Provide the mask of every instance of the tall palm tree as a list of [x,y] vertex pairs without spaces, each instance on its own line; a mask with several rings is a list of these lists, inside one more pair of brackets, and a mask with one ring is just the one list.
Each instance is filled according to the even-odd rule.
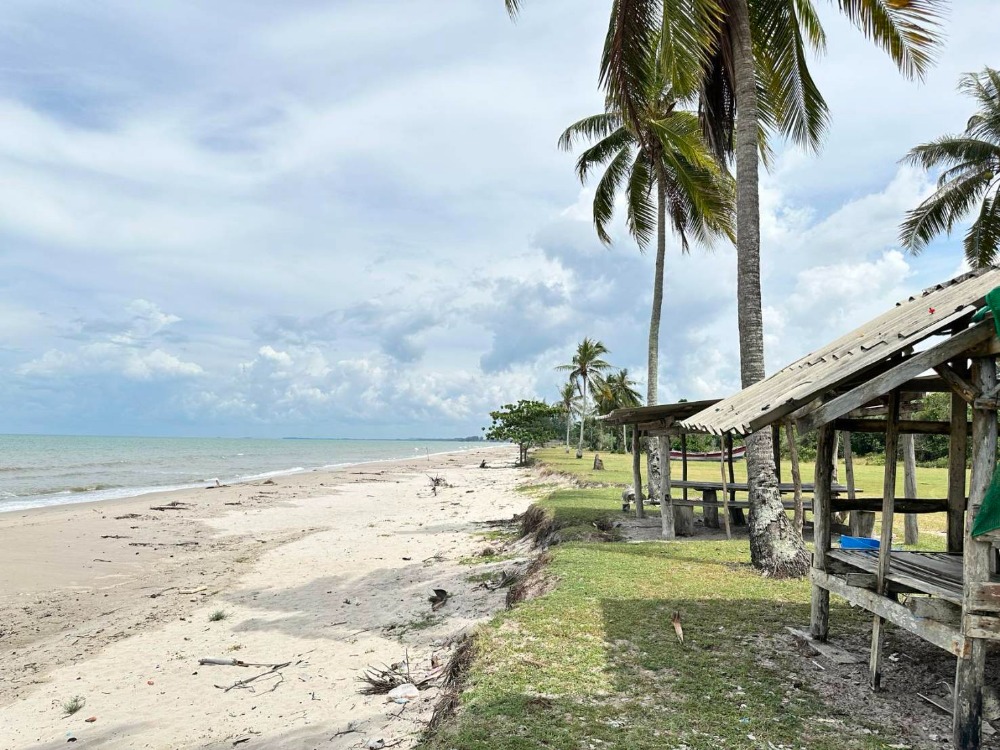
[[579,405],[578,388],[571,379],[560,388],[560,403],[562,408],[566,414],[566,451],[568,454],[570,447],[570,435],[574,409]]
[[[722,158],[735,157],[737,168],[737,286],[742,385],[746,387],[764,377],[763,324],[760,279],[759,157],[768,155],[767,135],[778,132],[815,149],[827,123],[827,108],[809,73],[806,51],[825,47],[825,36],[812,0],[612,0],[611,20],[602,57],[600,79],[609,100],[616,103],[628,123],[640,121],[649,60],[659,59],[677,96],[699,93],[703,126],[712,146]],[[939,22],[948,0],[837,0],[837,7],[868,37],[886,51],[906,77],[923,76],[940,38]],[[769,431],[764,429],[747,440],[752,564],[774,575],[800,575],[808,565],[801,537],[781,510]],[[516,14],[521,0],[504,0],[509,13]]]
[[627,228],[643,252],[656,233],[654,288],[649,330],[646,404],[657,403],[659,335],[662,306],[667,221],[679,239],[683,253],[689,250],[689,235],[709,246],[719,234],[735,238],[734,215],[735,186],[729,174],[720,168],[701,136],[698,115],[679,108],[679,103],[661,72],[662,67],[654,62],[645,69],[648,75],[641,122],[631,122],[610,99],[608,111],[580,120],[565,130],[559,140],[559,147],[569,151],[578,140],[594,142],[579,155],[575,169],[582,183],[597,167],[605,167],[593,199],[593,219],[599,239],[610,246],[609,226],[618,192],[625,186]]
[[579,344],[570,364],[558,366],[557,370],[569,371],[571,380],[579,387],[582,399],[581,410],[581,424],[579,441],[576,457],[581,459],[583,455],[583,444],[588,401],[588,388],[594,375],[610,369],[611,365],[601,358],[610,352],[602,342],[585,337]]
[[[637,383],[630,377],[627,369],[623,368],[605,377],[598,374],[595,378],[595,384],[594,391],[598,414],[608,414],[616,409],[625,408],[632,408],[642,405],[642,396],[636,388]],[[627,439],[627,428],[623,424],[622,429],[623,451],[627,453],[629,449]]]
[[1000,73],[986,66],[981,73],[967,73],[960,79],[959,90],[975,99],[979,108],[969,120],[963,133],[956,135],[947,135],[912,149],[903,161],[922,166],[928,170],[937,167],[944,167],[937,180],[937,189],[916,208],[908,212],[901,228],[900,242],[913,253],[919,253],[936,236],[943,232],[950,234],[955,224],[974,211],[978,203],[978,214],[964,237],[963,243],[966,260],[974,268],[986,267],[995,263],[1000,242],[1000,201],[997,196],[1000,170]]

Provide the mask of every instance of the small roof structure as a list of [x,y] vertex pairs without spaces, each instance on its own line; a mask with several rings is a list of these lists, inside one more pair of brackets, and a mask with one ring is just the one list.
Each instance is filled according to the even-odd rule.
[[719,402],[718,398],[696,401],[685,401],[641,407],[625,408],[617,409],[601,418],[604,423],[610,426],[637,425],[642,432],[651,435],[659,434],[668,429],[673,425],[709,408]]
[[[822,642],[828,637],[831,593],[874,614],[869,665],[871,687],[876,691],[881,686],[885,622],[911,632],[957,657],[953,708],[953,746],[958,750],[976,750],[981,747],[983,679],[987,643],[1000,643],[1000,575],[991,568],[993,546],[1000,543],[1000,528],[991,528],[992,508],[987,508],[983,530],[974,532],[996,469],[1000,402],[997,363],[1000,347],[995,320],[971,321],[989,291],[1000,287],[1000,270],[993,268],[969,273],[916,294],[877,318],[742,391],[682,420],[672,428],[721,435],[747,434],[793,420],[799,433],[818,428],[812,510],[814,547],[810,577],[812,588],[810,636]],[[841,498],[833,482],[838,431],[884,432],[886,457],[881,498]],[[897,454],[902,436],[910,434],[949,435],[947,498],[897,497]],[[895,513],[947,513],[947,553],[893,549],[893,520]],[[839,511],[868,512],[877,508],[882,517],[878,549],[855,549],[850,543],[832,546],[833,514]],[[903,405],[914,393],[949,389],[951,402],[949,421],[903,419]],[[967,483],[967,457],[971,457],[971,474]],[[907,594],[907,607],[899,602],[899,594]],[[930,369],[935,376],[922,377]]]
[[[978,344],[988,341],[995,331],[991,320],[966,328],[974,311],[983,304],[986,293],[1000,285],[1000,269],[988,269],[969,273],[930,288],[899,303],[891,310],[757,383],[683,420],[680,427],[695,432],[747,434],[796,412],[800,430],[812,428],[864,405],[855,398],[830,405],[816,403],[820,398],[888,373],[871,392],[871,400],[905,384],[925,371],[936,367]],[[916,347],[934,336],[952,334],[941,343],[918,353]],[[811,406],[826,409],[814,419],[803,421]]]

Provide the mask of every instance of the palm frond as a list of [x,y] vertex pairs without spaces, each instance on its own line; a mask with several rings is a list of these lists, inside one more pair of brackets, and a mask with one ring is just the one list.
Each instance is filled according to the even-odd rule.
[[[770,121],[768,125],[777,129],[795,142],[816,149],[829,123],[828,108],[810,73],[806,56],[806,39],[802,35],[803,26],[809,31],[811,44],[822,37],[814,11],[809,3],[793,0],[771,0],[771,2],[751,4],[752,21],[756,34],[754,41],[754,53],[758,79],[759,100]],[[808,22],[803,22],[798,14],[798,7],[807,7]]]
[[605,138],[622,128],[622,117],[616,112],[606,112],[583,118],[570,126],[563,132],[558,141],[558,147],[562,150],[569,151],[578,140],[592,141]]
[[993,265],[997,257],[998,244],[1000,244],[1000,202],[995,195],[985,197],[978,217],[971,225],[963,241],[965,255],[968,262],[973,268],[985,268]]
[[610,20],[601,61],[599,80],[606,93],[609,104],[622,113],[626,126],[636,129],[636,125],[641,123],[646,100],[646,87],[656,63],[658,48],[658,36],[663,0],[613,0]]
[[974,204],[987,190],[993,178],[992,170],[982,170],[978,172],[964,175],[939,188],[916,208],[907,213],[900,231],[900,242],[913,253],[921,252],[933,238],[942,232],[950,233],[955,224],[965,216]]
[[640,150],[633,161],[627,187],[627,206],[626,219],[629,232],[636,239],[641,251],[647,246],[656,231],[657,209],[651,198],[654,181],[647,153]]
[[837,0],[838,7],[856,27],[888,53],[902,73],[910,78],[922,78],[932,63],[941,39],[941,24],[948,5],[947,0]]
[[963,136],[946,135],[914,148],[902,159],[903,163],[921,166],[926,169],[944,165],[950,167],[967,162],[984,164],[992,162],[1000,166],[1000,146],[980,139]]
[[678,100],[697,95],[701,89],[703,72],[709,64],[714,42],[723,24],[724,10],[719,0],[665,0],[663,5],[657,55],[659,72],[669,84]]
[[596,166],[605,164],[623,149],[631,151],[636,140],[629,131],[624,128],[620,128],[581,153],[576,162],[577,175],[582,183],[586,182],[590,172]]
[[612,244],[612,240],[607,230],[613,217],[615,197],[621,184],[624,181],[631,163],[631,149],[623,148],[611,161],[596,187],[593,203],[593,220],[599,239],[606,245]]

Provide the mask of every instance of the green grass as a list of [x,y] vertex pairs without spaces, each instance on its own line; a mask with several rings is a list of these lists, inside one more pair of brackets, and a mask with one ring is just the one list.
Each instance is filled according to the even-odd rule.
[[86,699],[81,696],[75,696],[62,704],[62,709],[65,716],[70,716],[76,713],[84,707],[86,703]]
[[[603,471],[593,471],[593,452],[585,453],[582,459],[576,460],[574,451],[566,455],[564,447],[544,448],[535,452],[536,461],[547,469],[571,476],[585,485],[603,485],[621,487],[632,483],[632,455],[606,453],[600,454],[605,466]],[[944,550],[946,546],[946,513],[933,514],[920,514],[918,518],[922,539],[913,549]],[[884,466],[871,464],[855,459],[855,482],[863,497],[882,497]],[[947,469],[918,467],[916,473],[918,497],[943,498],[947,496]],[[720,477],[720,466],[713,462],[688,462],[689,480],[719,481]],[[803,462],[800,469],[803,482],[813,482],[814,462]],[[738,460],[734,465],[734,475],[737,482],[746,482],[746,463]],[[903,537],[903,517],[898,513],[894,520],[894,538],[901,541]],[[674,479],[681,478],[681,461],[671,461],[671,472]],[[900,465],[897,475],[897,496],[903,496],[903,471]],[[782,461],[783,481],[790,481],[790,469],[787,461]],[[843,484],[846,476],[846,469],[842,460],[838,468],[838,477]],[[738,499],[745,499],[745,493],[737,493]],[[880,533],[880,523],[877,519],[876,534]],[[607,508],[613,508],[616,503],[606,503]],[[643,478],[645,481],[645,462],[643,462]],[[652,514],[659,512],[653,507]]]
[[229,614],[223,610],[216,610],[210,614],[209,618],[208,618],[210,622],[216,622],[224,620]]
[[[712,540],[663,543],[571,543],[554,546],[546,573],[559,581],[554,590],[497,616],[481,630],[459,713],[422,744],[423,750],[503,750],[604,748],[709,750],[771,747],[819,750],[887,748],[892,740],[881,741],[855,716],[839,715],[835,706],[824,706],[795,673],[805,668],[803,660],[771,645],[786,625],[804,626],[809,620],[809,583],[765,579],[750,568],[748,543]],[[539,502],[561,522],[583,524],[614,507],[619,495],[614,488],[557,491]],[[868,616],[834,604],[832,618],[838,630],[870,627]],[[687,643],[679,645],[669,621],[673,611],[681,611]],[[848,728],[808,721],[812,716],[843,719]]]

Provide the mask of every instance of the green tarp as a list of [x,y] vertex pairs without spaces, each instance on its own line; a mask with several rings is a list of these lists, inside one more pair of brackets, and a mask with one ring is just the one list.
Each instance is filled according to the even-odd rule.
[[[971,534],[975,537],[995,530],[1000,529],[1000,463],[995,470],[984,500],[975,518]],[[1000,286],[990,291],[985,297],[986,305],[973,316],[974,323],[984,319],[987,314],[992,314],[998,337],[1000,337]]]

